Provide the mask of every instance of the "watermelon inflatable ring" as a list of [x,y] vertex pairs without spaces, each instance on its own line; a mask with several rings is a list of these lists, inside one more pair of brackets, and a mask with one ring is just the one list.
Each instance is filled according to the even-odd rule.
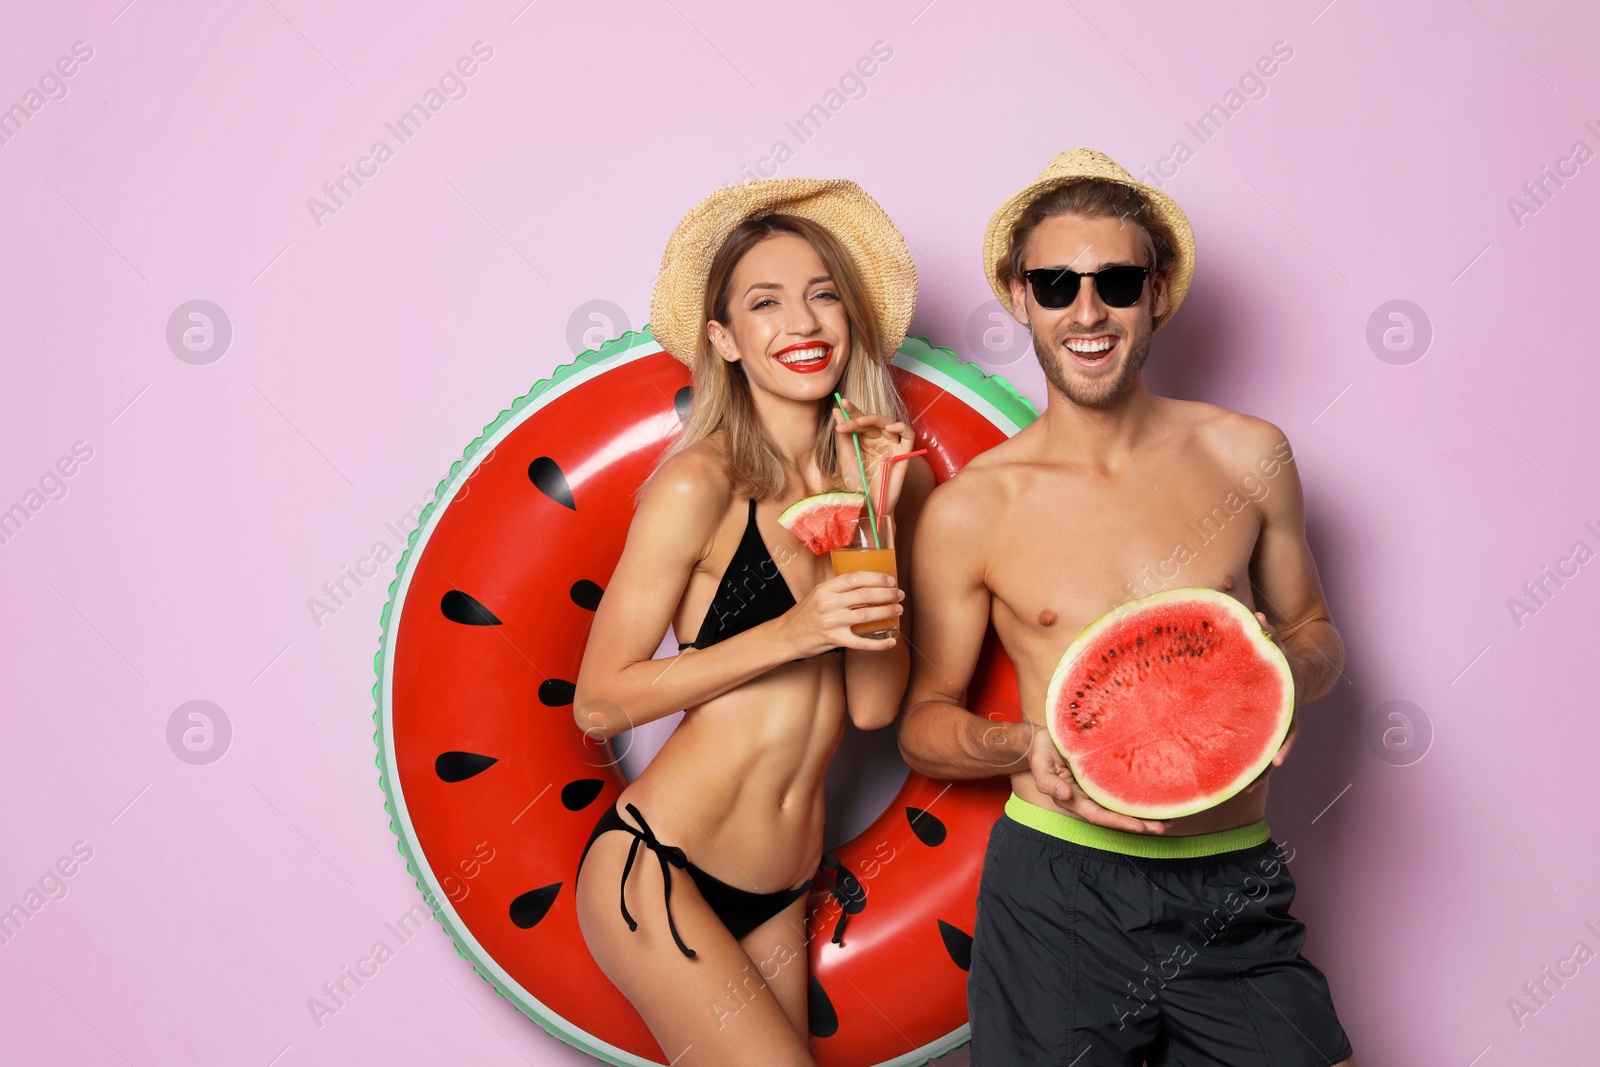
[[[573,723],[574,680],[593,616],[622,551],[636,491],[681,427],[692,396],[689,373],[646,333],[630,333],[559,368],[491,422],[448,473],[409,539],[383,612],[374,690],[377,762],[400,851],[431,909],[475,971],[547,1032],[610,1064],[642,1065],[667,1062],[643,1021],[593,961],[582,938],[570,889],[580,853],[603,804],[613,804],[625,783],[610,745],[591,743]],[[873,825],[826,856],[808,901],[811,1052],[822,1065],[919,1064],[968,1042],[965,989],[980,872],[988,835],[1009,791],[1006,781],[935,782],[913,772]],[[918,339],[908,339],[893,360],[894,376],[939,481],[1032,420],[1035,410],[1006,383]],[[991,633],[969,692],[970,707],[998,721],[1020,719],[1015,673]]]

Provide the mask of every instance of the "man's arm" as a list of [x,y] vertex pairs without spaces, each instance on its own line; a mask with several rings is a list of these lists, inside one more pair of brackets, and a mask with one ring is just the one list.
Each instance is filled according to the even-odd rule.
[[1244,792],[1253,792],[1285,761],[1299,734],[1299,708],[1324,696],[1341,676],[1345,657],[1343,641],[1333,623],[1306,538],[1303,492],[1289,442],[1275,426],[1253,419],[1259,453],[1250,461],[1269,489],[1261,501],[1262,526],[1250,565],[1250,577],[1258,614],[1288,660],[1294,682],[1296,709],[1287,735],[1270,764]]
[[1332,621],[1312,554],[1306,539],[1303,491],[1288,441],[1271,424],[1262,424],[1271,440],[1267,462],[1280,464],[1275,477],[1266,480],[1269,490],[1261,500],[1262,527],[1250,565],[1251,579],[1257,605],[1289,662],[1294,680],[1297,707],[1309,704],[1327,694],[1340,677],[1344,663],[1344,644]]
[[899,745],[906,763],[921,774],[944,779],[966,779],[1012,773],[1026,768],[1031,724],[994,722],[974,714],[965,707],[966,690],[974,672],[988,624],[990,596],[983,577],[982,529],[985,510],[958,477],[933,491],[922,514],[915,537],[908,602],[916,607],[917,628],[912,650],[911,675],[900,720]]

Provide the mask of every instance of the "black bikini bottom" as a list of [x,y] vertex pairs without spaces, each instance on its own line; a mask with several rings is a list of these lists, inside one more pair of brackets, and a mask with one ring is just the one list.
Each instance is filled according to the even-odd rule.
[[579,873],[590,847],[602,833],[621,829],[634,837],[622,874],[621,911],[631,930],[637,930],[637,923],[629,913],[625,901],[625,886],[641,844],[655,852],[661,864],[664,886],[664,898],[672,937],[685,956],[692,958],[697,954],[683,942],[673,921],[670,908],[671,878],[669,864],[686,871],[694,881],[701,895],[735,939],[741,939],[809,891],[811,883],[771,893],[753,893],[728,884],[710,875],[689,861],[681,848],[663,844],[658,840],[637,808],[629,802],[625,808],[639,825],[637,829],[622,818],[613,805],[609,805],[600,817],[580,857],[578,868]]

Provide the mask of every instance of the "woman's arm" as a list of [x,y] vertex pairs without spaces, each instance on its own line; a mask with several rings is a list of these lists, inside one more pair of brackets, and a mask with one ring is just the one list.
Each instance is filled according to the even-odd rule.
[[[911,621],[911,601],[901,601],[903,612],[899,618],[900,636],[891,649],[879,652],[846,650],[844,665],[847,706],[851,721],[861,730],[885,728],[894,721],[904,695],[910,667]],[[904,484],[894,505],[896,566],[902,590],[910,587],[911,549],[922,507],[936,482],[931,468],[921,456],[905,460]]]
[[621,558],[597,610],[575,684],[574,721],[591,739],[601,740],[715,698],[783,664],[839,646],[858,651],[884,649],[890,642],[852,635],[849,626],[883,615],[883,607],[899,599],[886,577],[869,572],[841,575],[816,585],[789,611],[703,650],[690,649],[670,657],[653,659],[697,563],[704,557],[732,497],[718,457],[690,451],[673,458],[651,478],[631,525]]
[[778,619],[761,624],[704,650],[687,650],[672,657],[653,659],[695,567],[710,544],[732,496],[718,459],[687,451],[671,459],[651,478],[632,522],[621,558],[596,612],[575,685],[574,720],[593,740],[602,740],[716,697],[798,656]]

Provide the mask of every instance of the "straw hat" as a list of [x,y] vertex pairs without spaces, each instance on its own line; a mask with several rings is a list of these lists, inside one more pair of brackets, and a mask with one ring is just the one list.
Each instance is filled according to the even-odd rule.
[[1074,148],[1062,152],[1052,159],[1039,178],[1006,200],[992,216],[984,239],[983,260],[986,275],[999,301],[1008,312],[1012,310],[1011,290],[1001,279],[1001,268],[1009,258],[1012,230],[1027,207],[1040,196],[1069,181],[1082,178],[1100,178],[1130,187],[1141,194],[1159,219],[1167,225],[1175,239],[1176,259],[1168,277],[1168,308],[1166,314],[1153,322],[1156,329],[1171,318],[1184,298],[1192,279],[1195,249],[1192,229],[1185,214],[1172,199],[1154,188],[1137,181],[1104,153],[1089,148]]
[[826,226],[856,263],[883,337],[886,359],[898,350],[906,334],[916,300],[917,277],[906,242],[879,204],[852,181],[835,179],[779,178],[752,181],[719,189],[700,201],[682,220],[669,239],[652,296],[651,330],[655,340],[680,361],[690,365],[706,327],[703,311],[706,284],[712,261],[732,231],[749,218],[775,214],[796,215]]

